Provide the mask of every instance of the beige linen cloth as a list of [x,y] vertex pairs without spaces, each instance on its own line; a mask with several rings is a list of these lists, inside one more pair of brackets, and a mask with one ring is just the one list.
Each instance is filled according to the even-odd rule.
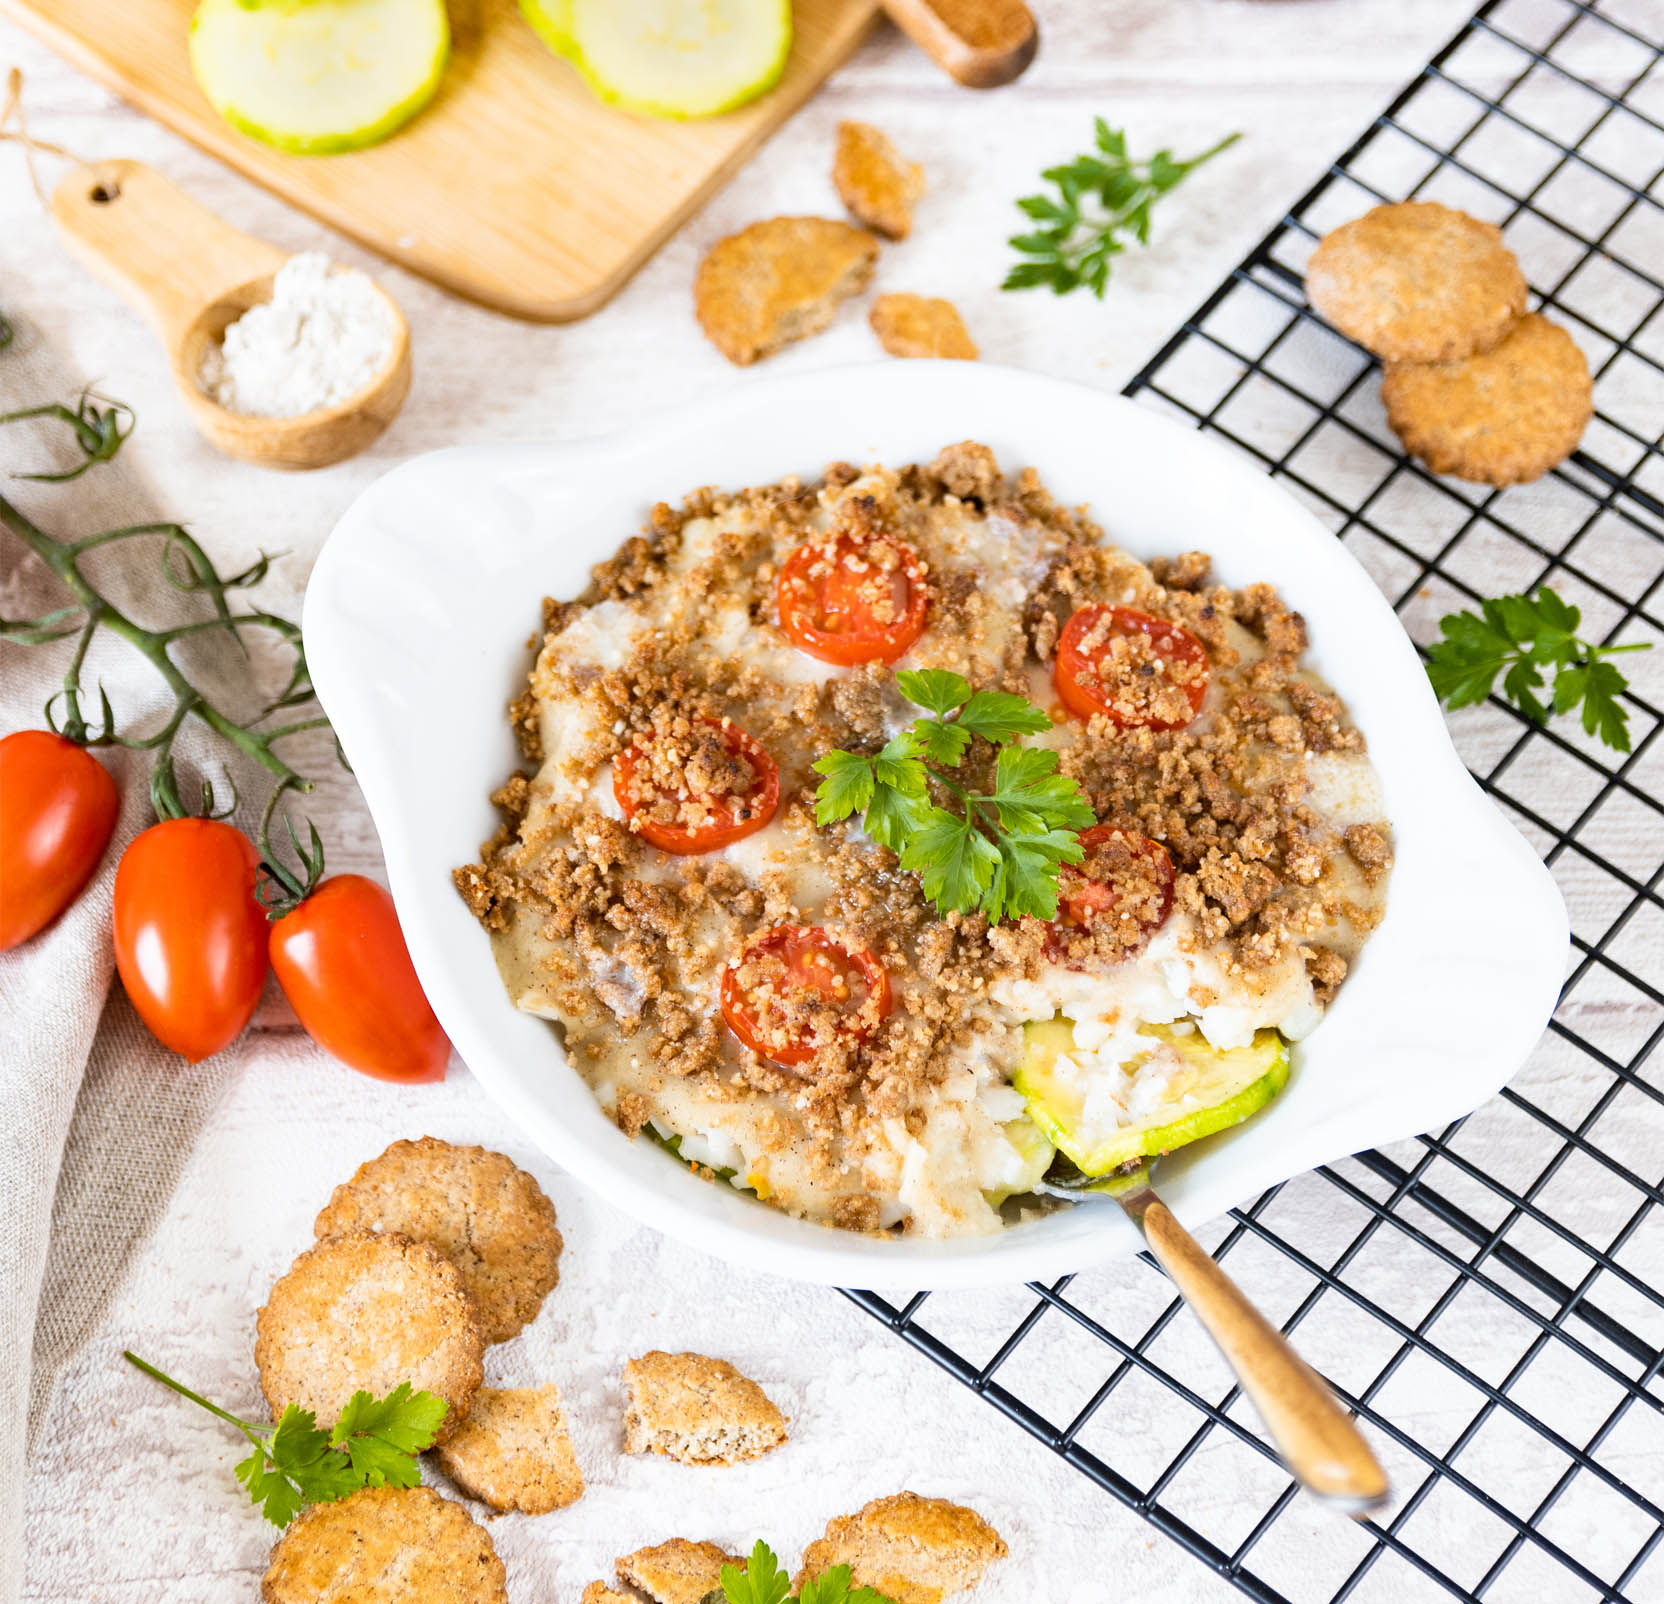
[[[79,899],[51,928],[0,959],[0,1604],[16,1599],[22,1580],[21,1514],[27,1453],[40,1429],[58,1370],[95,1328],[132,1254],[160,1218],[204,1119],[241,1068],[242,1043],[192,1067],[157,1043],[140,1023],[114,974],[110,905],[117,862],[127,841],[153,821],[148,795],[149,755],[110,748],[101,753],[123,792],[121,815],[104,861]],[[30,483],[14,473],[79,461],[63,425],[42,422],[0,426],[0,492],[49,534],[78,534],[161,519],[122,454],[68,484]],[[89,718],[102,681],[125,731],[147,733],[172,703],[151,667],[123,641],[99,639],[83,672]],[[159,541],[113,547],[85,570],[138,621],[178,621],[203,602],[170,589],[161,578]],[[0,733],[43,725],[43,704],[60,685],[72,642],[35,648],[0,643]],[[0,352],[0,413],[77,396],[81,386],[33,330],[19,323],[11,348]],[[35,617],[64,604],[65,592],[50,571],[11,534],[0,534],[0,616]],[[218,782],[217,754],[188,731],[178,757],[182,794],[193,794],[198,755]],[[194,676],[231,685],[237,662],[220,643],[188,658]],[[256,807],[264,793],[250,774],[234,773],[241,791]]]

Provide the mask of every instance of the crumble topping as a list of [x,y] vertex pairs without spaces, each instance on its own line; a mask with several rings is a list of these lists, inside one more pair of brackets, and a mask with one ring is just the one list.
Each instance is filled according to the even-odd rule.
[[[677,511],[662,503],[574,602],[548,602],[528,688],[511,704],[510,720],[529,765],[492,794],[503,824],[455,883],[492,938],[510,995],[560,1026],[572,1061],[626,1130],[696,1131],[709,1146],[683,1155],[796,1212],[856,1230],[920,1225],[905,1204],[907,1154],[930,1147],[946,1109],[970,1108],[1014,1067],[1021,1003],[1148,1018],[1150,988],[1224,1038],[1268,1022],[1300,1035],[1343,983],[1351,957],[1378,920],[1392,851],[1361,738],[1340,701],[1303,662],[1307,627],[1269,585],[1220,586],[1201,550],[1141,562],[1110,543],[1084,510],[1060,507],[1030,470],[1004,478],[988,448],[968,441],[897,471],[833,464],[819,480],[692,494]],[[874,753],[915,715],[893,683],[897,667],[940,667],[1028,697],[1051,712],[1050,744],[1111,833],[1081,868],[1111,891],[1117,915],[1086,923],[940,918],[894,855],[845,825],[815,826],[813,761],[834,746]],[[839,667],[798,650],[777,619],[781,566],[809,543],[815,576],[845,570],[880,611],[906,606],[899,568],[918,556],[929,596],[925,629],[899,662]],[[1067,713],[1053,685],[1054,658],[1065,622],[1090,603],[1134,609],[1192,633],[1208,662],[1175,661],[1143,633],[1090,632],[1115,715],[1177,724],[1167,729]],[[836,974],[828,993],[773,987],[784,966],[754,939],[777,925],[818,926],[849,951],[871,951],[888,975],[893,1007],[882,1017],[859,973]],[[759,774],[726,735],[733,726],[761,745],[779,768],[780,804],[767,827],[710,853],[674,857],[641,838],[642,817],[687,829],[744,811]],[[772,1043],[804,1042],[809,1056],[789,1069],[740,1045],[717,1008],[726,966]],[[994,748],[976,737],[966,760],[975,785],[993,770]],[[1166,878],[1139,839],[1162,844],[1174,869]],[[617,758],[635,752],[616,797]]]

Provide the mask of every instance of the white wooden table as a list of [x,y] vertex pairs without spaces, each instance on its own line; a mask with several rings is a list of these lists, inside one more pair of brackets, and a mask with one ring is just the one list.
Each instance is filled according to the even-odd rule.
[[[1021,85],[983,97],[954,87],[889,29],[881,32],[608,309],[580,325],[529,328],[468,305],[379,263],[140,116],[3,23],[0,62],[22,65],[34,130],[88,158],[127,155],[153,164],[241,229],[372,269],[406,309],[413,331],[417,381],[403,416],[373,452],[308,477],[274,477],[218,457],[198,439],[172,393],[161,355],[133,312],[64,257],[11,149],[0,145],[0,304],[41,331],[72,367],[136,406],[141,425],[130,448],[169,515],[185,518],[219,561],[239,567],[261,548],[286,551],[263,593],[269,605],[294,610],[316,551],[342,509],[374,478],[413,453],[489,437],[577,437],[747,381],[707,344],[691,319],[690,282],[700,254],[720,235],[774,212],[838,212],[828,177],[835,121],[854,116],[882,125],[929,173],[914,239],[883,254],[877,286],[952,297],[987,358],[1116,388],[1470,10],[1467,0],[1149,0],[1072,5],[1039,3],[1045,47]],[[239,1445],[213,1422],[152,1393],[118,1361],[124,1345],[161,1357],[228,1406],[255,1409],[251,1314],[297,1250],[331,1185],[391,1139],[425,1132],[503,1147],[538,1173],[553,1196],[568,1244],[561,1285],[535,1329],[490,1357],[488,1380],[557,1379],[565,1390],[589,1493],[565,1513],[494,1523],[517,1604],[567,1604],[624,1549],[678,1533],[745,1544],[764,1534],[791,1560],[831,1515],[904,1486],[972,1501],[1007,1536],[1013,1555],[983,1586],[979,1600],[1227,1599],[1228,1587],[831,1293],[736,1274],[638,1229],[524,1147],[458,1064],[444,1086],[404,1094],[352,1075],[317,1054],[269,1000],[266,1045],[203,1133],[164,1219],[118,1296],[106,1327],[63,1376],[30,1486],[26,1597],[47,1604],[253,1599],[271,1537],[229,1475]],[[1132,146],[1192,152],[1236,127],[1245,140],[1160,208],[1154,249],[1122,260],[1107,299],[998,294],[1018,197],[1042,168],[1087,146],[1094,114],[1129,128]],[[772,1390],[794,1421],[789,1448],[743,1470],[700,1472],[618,1454],[618,1365],[649,1345],[729,1355]],[[349,781],[321,801],[334,868],[377,868],[376,841]],[[846,307],[831,332],[775,358],[775,371],[866,359],[877,354],[861,306]],[[1004,1329],[1005,1299],[958,1299],[963,1328]],[[1131,1399],[1128,1430],[1145,1424]]]

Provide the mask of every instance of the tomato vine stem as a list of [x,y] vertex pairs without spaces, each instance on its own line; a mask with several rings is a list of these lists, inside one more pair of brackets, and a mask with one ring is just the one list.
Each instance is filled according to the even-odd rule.
[[[25,544],[68,591],[72,603],[31,619],[0,619],[0,641],[25,646],[76,638],[60,689],[46,702],[45,720],[55,732],[82,747],[119,746],[154,754],[150,782],[152,806],[160,819],[187,816],[172,758],[177,735],[188,719],[195,719],[272,776],[273,788],[260,825],[261,874],[256,893],[274,917],[305,899],[324,872],[323,846],[316,828],[308,820],[309,844],[303,847],[291,820],[283,816],[300,870],[286,867],[270,842],[271,824],[286,793],[311,793],[315,783],[284,757],[278,743],[330,723],[321,713],[268,724],[280,712],[317,707],[299,626],[280,615],[258,609],[234,610],[227,593],[260,583],[274,559],[265,553],[236,574],[222,575],[199,543],[179,523],[155,522],[104,530],[75,539],[59,538],[39,527],[5,496],[0,494],[0,525]],[[244,630],[267,631],[292,653],[290,676],[281,693],[252,720],[242,722],[206,695],[174,660],[169,649],[177,642],[222,630],[248,655]],[[86,554],[115,544],[145,538],[161,539],[161,573],[172,589],[206,598],[213,616],[156,629],[142,625],[106,596],[80,568]],[[145,737],[123,734],[101,683],[95,719],[88,718],[83,672],[91,642],[102,628],[126,642],[146,659],[174,696],[174,708],[162,727]],[[50,417],[68,423],[86,460],[71,472],[23,476],[61,482],[113,457],[133,426],[131,410],[88,391],[73,408],[51,405],[0,415],[0,424],[30,418]],[[203,781],[201,813],[224,818],[236,806],[236,789],[227,807],[216,809],[212,784]]]

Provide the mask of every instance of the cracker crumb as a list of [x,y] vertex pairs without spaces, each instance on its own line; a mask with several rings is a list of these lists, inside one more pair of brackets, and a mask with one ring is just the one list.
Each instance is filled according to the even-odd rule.
[[860,224],[893,241],[907,238],[912,229],[913,209],[924,190],[924,168],[903,159],[887,135],[870,124],[843,120],[838,127],[833,179],[843,203]]
[[707,336],[731,362],[748,366],[791,342],[819,333],[831,325],[838,305],[867,286],[879,249],[873,235],[841,222],[813,217],[778,217],[755,224],[718,242],[702,261],[695,282],[696,315]]
[[627,1453],[655,1452],[687,1464],[732,1464],[759,1457],[787,1440],[784,1417],[759,1386],[726,1361],[692,1353],[673,1354],[655,1350],[627,1362],[622,1375],[625,1394],[624,1441]]
[[557,1386],[549,1384],[518,1390],[481,1387],[475,1394],[468,1417],[452,1440],[437,1451],[441,1466],[463,1490],[501,1512],[540,1514],[574,1503],[584,1492],[584,1481],[575,1456]]
[[745,1570],[745,1558],[731,1553],[712,1542],[675,1538],[635,1551],[616,1560],[616,1570],[619,1580],[646,1593],[657,1604],[703,1604],[708,1594],[721,1586],[722,1570],[727,1563]]
[[870,310],[870,323],[882,347],[891,355],[903,358],[932,358],[976,360],[979,352],[954,305],[947,300],[894,292],[877,298]]

